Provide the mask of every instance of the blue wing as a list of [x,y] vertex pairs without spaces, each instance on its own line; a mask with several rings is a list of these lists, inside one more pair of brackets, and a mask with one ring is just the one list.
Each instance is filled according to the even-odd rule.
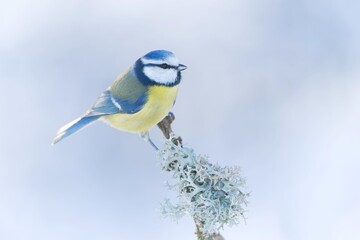
[[128,99],[124,99],[117,97],[112,94],[110,88],[109,90],[104,91],[93,106],[86,114],[86,116],[101,116],[122,113],[132,114],[137,112],[141,110],[144,105],[146,101],[147,95],[144,93],[133,102]]
[[84,116],[80,117],[69,123],[60,129],[57,133],[53,143],[54,144],[80,130],[99,119],[101,116],[121,113],[134,114],[142,109],[146,101],[147,95],[144,93],[134,101],[127,99],[122,99],[118,97],[112,95],[110,88],[109,90],[104,91],[93,106],[86,112]]

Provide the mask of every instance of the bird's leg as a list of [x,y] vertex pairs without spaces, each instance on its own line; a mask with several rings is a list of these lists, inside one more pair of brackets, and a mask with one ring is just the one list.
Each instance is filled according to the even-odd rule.
[[146,132],[144,132],[140,133],[141,138],[147,142],[149,142],[153,148],[157,151],[159,150],[158,148],[151,139],[148,131]]

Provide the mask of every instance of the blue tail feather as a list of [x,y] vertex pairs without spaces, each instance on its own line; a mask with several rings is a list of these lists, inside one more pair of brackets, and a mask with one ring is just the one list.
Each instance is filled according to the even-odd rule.
[[92,123],[96,121],[101,116],[86,116],[78,118],[62,127],[57,133],[55,138],[53,142],[53,144],[55,144],[61,140],[71,135],[87,126]]

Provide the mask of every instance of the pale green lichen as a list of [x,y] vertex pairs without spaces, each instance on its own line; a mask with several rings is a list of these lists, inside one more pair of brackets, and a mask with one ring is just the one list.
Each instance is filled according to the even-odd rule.
[[233,225],[239,223],[239,219],[244,217],[244,213],[248,195],[245,190],[245,180],[240,174],[240,167],[221,167],[217,164],[210,164],[207,156],[196,155],[193,149],[186,147],[180,147],[175,145],[171,140],[167,140],[162,148],[158,152],[158,156],[162,169],[168,171],[173,171],[174,182],[173,185],[168,184],[169,188],[174,189],[178,194],[179,203],[173,205],[167,198],[161,205],[161,211],[163,215],[176,220],[187,214],[192,216],[202,232],[208,236],[218,232],[224,225]]

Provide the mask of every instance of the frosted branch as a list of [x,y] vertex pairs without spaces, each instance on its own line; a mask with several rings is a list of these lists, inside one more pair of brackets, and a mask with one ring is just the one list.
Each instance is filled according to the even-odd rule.
[[171,124],[175,116],[171,113],[158,125],[166,137],[168,137],[163,146],[157,153],[157,157],[163,170],[173,172],[173,183],[170,188],[177,191],[179,202],[175,204],[171,203],[170,200],[165,200],[161,207],[162,214],[174,220],[177,220],[187,214],[193,217],[197,227],[197,235],[199,240],[208,240],[223,239],[219,232],[225,225],[234,225],[239,223],[239,220],[243,218],[248,195],[245,190],[245,179],[241,176],[239,167],[222,167],[217,164],[213,164],[209,162],[208,157],[196,154],[192,148],[182,146],[180,137],[175,138],[171,128]]

